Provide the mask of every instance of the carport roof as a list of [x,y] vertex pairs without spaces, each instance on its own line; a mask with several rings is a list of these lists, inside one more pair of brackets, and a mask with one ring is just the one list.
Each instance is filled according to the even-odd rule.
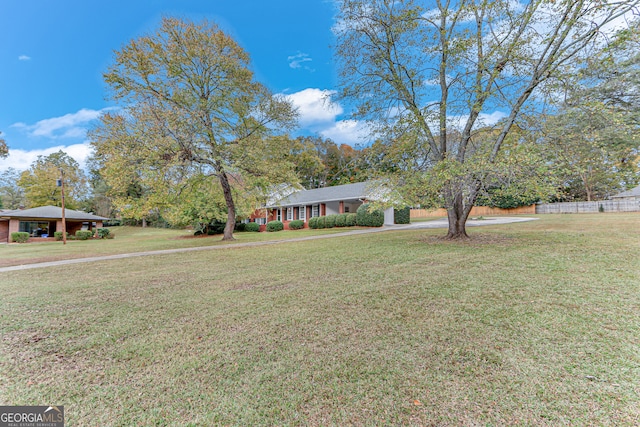
[[[43,206],[29,209],[5,211],[0,212],[0,217],[9,218],[41,219],[62,219],[62,211],[61,207],[51,206]],[[102,221],[108,220],[108,218],[103,217],[80,211],[65,209],[65,220]]]

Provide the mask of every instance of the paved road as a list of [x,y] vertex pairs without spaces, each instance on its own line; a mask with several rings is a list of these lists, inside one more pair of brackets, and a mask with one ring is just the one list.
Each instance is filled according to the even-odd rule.
[[[223,245],[200,247],[171,249],[150,251],[94,257],[72,259],[21,265],[0,268],[0,273],[5,272],[83,263],[147,256],[211,250],[219,250],[270,245],[311,240],[315,240],[380,232],[398,230],[444,228],[448,227],[447,218],[430,221],[420,222],[404,225],[395,225],[378,228],[362,229],[317,236],[311,236],[279,240],[259,242],[251,242]],[[499,217],[480,220],[467,220],[467,226],[472,227],[523,222],[535,220],[538,218],[510,217]]]

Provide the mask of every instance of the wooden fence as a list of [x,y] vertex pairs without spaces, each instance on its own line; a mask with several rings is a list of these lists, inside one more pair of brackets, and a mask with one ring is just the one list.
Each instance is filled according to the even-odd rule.
[[[534,214],[536,213],[536,205],[532,205],[510,209],[493,208],[482,206],[474,206],[471,211],[470,216],[507,215]],[[446,217],[448,212],[444,209],[428,210],[422,209],[411,209],[410,216],[412,218],[441,217]]]

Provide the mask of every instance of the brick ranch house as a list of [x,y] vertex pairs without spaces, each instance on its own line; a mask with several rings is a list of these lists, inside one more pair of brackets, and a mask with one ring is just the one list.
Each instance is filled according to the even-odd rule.
[[[0,243],[10,242],[11,233],[16,232],[27,232],[33,237],[53,237],[55,231],[62,231],[62,208],[53,206],[42,206],[42,207],[20,210],[0,211]],[[70,234],[75,234],[76,231],[83,229],[93,230],[102,227],[103,222],[109,219],[80,211],[65,209],[65,217],[66,231]]]
[[[345,213],[355,213],[362,204],[368,201],[381,200],[388,192],[372,182],[357,183],[307,190],[296,191],[284,197],[268,202],[264,208],[256,211],[251,217],[251,221],[260,224],[262,229],[267,222],[277,220],[283,222],[286,230],[290,221],[297,220],[303,220],[306,228],[310,218]],[[384,225],[394,225],[394,208],[389,208],[384,211]]]

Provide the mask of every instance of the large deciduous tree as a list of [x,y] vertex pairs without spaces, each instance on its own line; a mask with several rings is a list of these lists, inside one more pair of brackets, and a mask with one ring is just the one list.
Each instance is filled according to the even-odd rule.
[[28,207],[35,207],[48,205],[61,206],[62,200],[61,187],[57,185],[57,180],[64,179],[65,193],[65,206],[71,209],[77,209],[81,200],[87,195],[86,179],[84,173],[77,162],[62,150],[46,156],[38,156],[37,160],[33,162],[30,168],[22,173],[18,181],[18,186],[23,188]]
[[568,91],[566,105],[570,107],[577,107],[586,103],[598,102],[610,109],[623,114],[636,126],[640,126],[640,19],[630,22],[629,27],[618,31],[615,35],[604,47],[588,57],[585,65],[575,79],[569,80]]
[[291,152],[292,161],[295,165],[296,172],[303,187],[309,189],[326,187],[364,181],[368,178],[359,167],[359,161],[363,151],[359,151],[346,144],[338,145],[330,139],[325,139],[315,136],[302,136],[295,139]]
[[170,201],[162,198],[159,189],[180,191],[181,185],[193,177],[215,179],[220,187],[226,204],[226,224],[223,240],[232,240],[237,211],[233,187],[234,180],[247,185],[265,185],[272,180],[284,180],[292,177],[292,166],[283,163],[282,142],[273,136],[295,125],[296,113],[291,104],[282,97],[275,96],[255,80],[249,66],[249,56],[233,39],[214,24],[206,21],[197,24],[174,18],[164,18],[158,31],[130,42],[116,53],[114,62],[104,75],[115,99],[125,104],[120,114],[108,114],[91,134],[93,145],[107,167],[124,168],[126,163],[117,149],[126,149],[136,166],[135,179],[156,198],[146,198],[145,208]]
[[636,186],[640,179],[640,21],[633,21],[629,27],[620,31],[601,48],[591,54],[577,73],[564,80],[561,87],[564,96],[560,98],[559,107],[552,115],[538,116],[538,126],[544,148],[550,156],[549,160],[556,168],[561,179],[561,200],[597,200]]
[[25,205],[25,198],[24,191],[18,184],[20,177],[20,171],[13,168],[8,168],[0,174],[0,199],[2,203],[2,207],[6,209],[17,209]]
[[640,178],[640,135],[638,125],[631,123],[628,115],[607,107],[600,103],[591,103],[577,107],[566,107],[553,116],[546,117],[541,127],[542,142],[549,157],[549,161],[555,168],[560,179],[560,200],[602,200],[618,192],[636,186]]
[[[466,219],[495,163],[500,160],[506,138],[527,105],[533,107],[542,102],[544,91],[557,76],[568,71],[598,41],[604,27],[624,16],[637,7],[638,1],[538,0],[523,2],[508,0],[464,0],[453,2],[446,0],[341,0],[338,22],[335,27],[343,98],[353,100],[357,107],[354,117],[368,119],[374,132],[383,140],[396,141],[400,138],[411,139],[406,146],[420,153],[418,161],[405,163],[409,168],[389,177],[396,180],[409,202],[419,203],[422,195],[437,190],[448,213],[449,227],[447,237],[452,238],[466,237]],[[483,156],[479,156],[473,139],[484,118],[497,112],[503,117]]]

